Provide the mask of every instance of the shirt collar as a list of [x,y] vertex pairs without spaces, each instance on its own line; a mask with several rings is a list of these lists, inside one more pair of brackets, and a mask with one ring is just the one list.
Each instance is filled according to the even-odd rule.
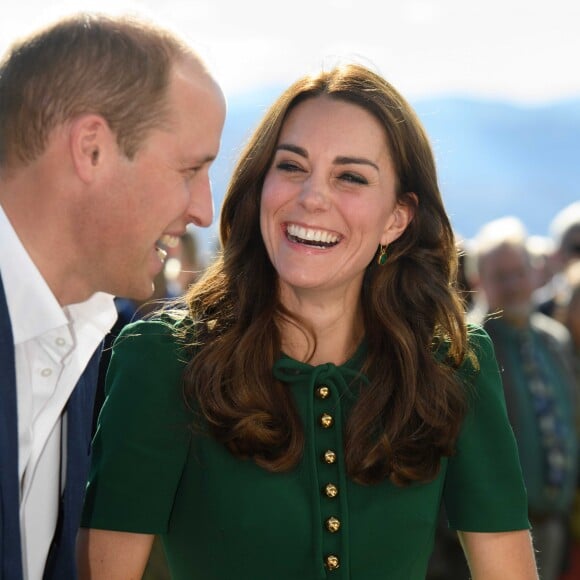
[[118,315],[113,296],[103,292],[97,292],[84,302],[70,305],[63,309],[70,320],[80,324],[91,324],[103,335],[108,333],[116,320]]

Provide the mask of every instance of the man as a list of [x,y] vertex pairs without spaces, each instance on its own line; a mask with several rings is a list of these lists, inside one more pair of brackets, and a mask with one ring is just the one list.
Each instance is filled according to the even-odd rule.
[[145,300],[152,292],[152,280],[163,266],[164,248],[175,243],[190,223],[208,227],[213,211],[208,170],[218,151],[225,112],[224,95],[194,53],[166,31],[129,19],[79,15],[62,21],[11,48],[0,67],[0,575],[3,580],[75,579],[74,546],[87,475],[91,417],[98,363],[98,347],[116,317],[111,294]]
[[575,409],[576,387],[572,361],[570,336],[564,326],[534,309],[532,295],[534,287],[533,272],[526,246],[526,231],[517,218],[505,218],[486,224],[477,235],[472,249],[475,253],[477,278],[474,282],[485,302],[488,317],[484,324],[495,345],[497,358],[503,370],[503,379],[508,411],[518,443],[523,473],[528,493],[529,513],[541,577],[545,580],[557,580],[562,569],[566,551],[567,515],[572,506],[578,471],[578,436],[575,426]]
[[567,274],[569,266],[580,259],[580,201],[570,204],[559,211],[553,219],[550,225],[551,234],[555,249],[551,260],[553,273],[552,277],[533,294],[538,310],[549,316],[555,317],[557,304],[566,298],[570,290]]

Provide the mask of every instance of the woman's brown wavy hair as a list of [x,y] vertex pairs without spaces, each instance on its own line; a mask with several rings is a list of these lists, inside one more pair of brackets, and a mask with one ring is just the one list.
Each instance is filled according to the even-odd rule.
[[[455,372],[468,350],[462,303],[455,288],[457,256],[453,233],[438,189],[434,159],[425,131],[411,107],[395,89],[376,73],[355,63],[301,79],[286,90],[270,108],[245,147],[235,169],[222,208],[220,229],[222,252],[185,297],[199,348],[185,369],[186,395],[215,438],[237,456],[252,459],[266,470],[285,471],[295,466],[301,457],[305,433],[288,388],[273,378],[272,368],[281,351],[280,320],[307,326],[283,308],[278,299],[277,275],[269,259],[261,237],[259,221],[261,191],[286,115],[300,102],[323,95],[360,106],[376,117],[384,128],[398,179],[397,196],[400,202],[416,205],[414,218],[401,237],[390,246],[387,266],[378,266],[375,260],[366,268],[361,297],[368,351],[364,370],[371,382],[360,388],[360,395],[346,426],[345,459],[349,477],[360,483],[373,483],[388,478],[397,485],[433,479],[438,473],[441,457],[452,454],[467,402]],[[435,356],[438,349],[446,354]]]

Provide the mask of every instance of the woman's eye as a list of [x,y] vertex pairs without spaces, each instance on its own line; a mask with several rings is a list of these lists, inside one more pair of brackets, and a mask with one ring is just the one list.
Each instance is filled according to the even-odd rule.
[[302,168],[297,164],[293,162],[287,161],[281,161],[276,164],[277,169],[282,170],[280,171],[295,172],[302,171]]
[[351,183],[364,185],[368,184],[367,179],[360,175],[355,173],[348,172],[340,174],[339,179]]

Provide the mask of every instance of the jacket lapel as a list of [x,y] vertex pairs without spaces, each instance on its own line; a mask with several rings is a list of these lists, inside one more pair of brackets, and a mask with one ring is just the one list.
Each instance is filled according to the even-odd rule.
[[67,440],[66,481],[59,508],[59,517],[57,527],[45,567],[44,580],[76,579],[75,552],[76,537],[79,526],[89,467],[92,417],[98,373],[101,348],[98,348],[78,382],[67,404],[66,410],[67,418]]
[[19,512],[18,449],[17,401],[14,345],[10,318],[1,276],[0,274],[0,466],[0,577],[4,580],[22,580]]

